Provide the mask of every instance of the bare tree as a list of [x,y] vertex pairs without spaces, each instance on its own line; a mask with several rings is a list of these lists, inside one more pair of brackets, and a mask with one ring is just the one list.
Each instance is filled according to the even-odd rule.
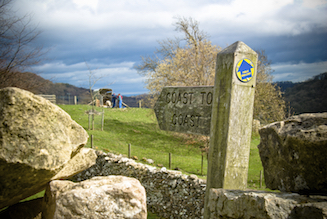
[[286,115],[286,104],[284,98],[280,89],[276,84],[272,83],[273,76],[272,75],[273,71],[271,68],[271,62],[268,58],[264,50],[257,50],[258,55],[257,78],[256,76],[257,83],[255,93],[254,107],[253,118],[260,120],[261,123],[265,124],[285,119]]
[[40,33],[36,28],[31,25],[31,17],[27,15],[20,17],[15,16],[13,11],[11,7],[12,0],[0,0],[0,88],[10,86],[16,80],[18,80],[14,78],[18,71],[22,71],[28,67],[39,63],[44,55],[42,46],[35,46],[34,43]]
[[94,108],[96,100],[96,95],[94,95],[94,91],[93,88],[98,81],[102,79],[102,76],[98,77],[97,75],[96,77],[95,71],[97,70],[92,70],[89,66],[85,60],[85,63],[89,72],[88,75],[88,80],[89,86],[88,86],[90,94],[91,99],[92,111],[94,111]]
[[[147,76],[146,86],[150,91],[150,97],[153,98],[149,101],[153,107],[157,97],[164,86],[189,86],[210,85],[214,84],[216,57],[217,53],[222,49],[218,46],[212,45],[207,34],[199,29],[199,23],[191,18],[182,18],[178,17],[175,24],[176,30],[184,35],[182,39],[177,38],[164,40],[159,42],[160,48],[156,50],[154,57],[142,57],[141,64],[135,67],[140,75]],[[254,107],[254,118],[258,119],[263,123],[267,123],[280,120],[285,117],[285,102],[282,96],[281,90],[272,83],[272,75],[271,62],[267,57],[264,50],[258,51],[258,59],[257,82]]]
[[215,62],[217,53],[222,49],[214,45],[210,41],[208,35],[199,29],[199,23],[191,18],[185,18],[177,17],[177,20],[175,24],[176,30],[184,35],[182,39],[176,38],[159,41],[160,49],[157,49],[154,57],[142,57],[142,61],[140,65],[136,66],[138,73],[147,77],[147,87],[150,91],[150,94],[156,99],[163,86],[188,86],[211,85],[214,83],[215,69]]
[[[92,107],[90,111],[87,112],[89,113],[87,114],[92,115],[92,130],[94,130],[94,115],[97,114],[96,109],[95,111],[96,102],[96,98],[97,94],[95,93],[93,88],[98,81],[103,79],[104,78],[103,74],[102,76],[97,76],[94,72],[98,69],[92,70],[86,61],[84,61],[87,67],[89,73],[88,74],[88,81],[89,85],[88,86],[91,99],[91,105]],[[109,86],[115,83],[115,81],[111,83],[109,83],[105,86]],[[90,119],[90,117],[88,118]],[[89,121],[90,124],[90,120]],[[99,93],[98,94],[99,96]],[[90,127],[89,128],[90,130]]]

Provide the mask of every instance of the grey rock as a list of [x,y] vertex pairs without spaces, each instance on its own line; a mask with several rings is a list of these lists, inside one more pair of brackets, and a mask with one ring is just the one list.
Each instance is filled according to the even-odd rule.
[[63,168],[54,176],[50,179],[52,180],[61,179],[66,179],[73,176],[74,175],[79,173],[95,164],[97,158],[96,151],[92,149],[88,148],[81,148],[81,150],[65,164]]
[[261,159],[264,169],[265,182],[267,187],[274,190],[277,189],[286,192],[297,192],[303,194],[327,194],[327,170],[326,166],[327,148],[327,113],[318,113],[316,114],[303,114],[298,116],[294,116],[287,120],[270,124],[260,129],[261,142],[258,146]]
[[95,177],[91,179],[77,183],[65,180],[56,180],[49,183],[45,193],[43,205],[42,218],[48,219],[61,218],[74,218],[79,219],[96,218],[100,219],[115,218],[147,219],[146,196],[144,188],[137,179],[121,176],[108,176],[106,177]]
[[[237,219],[239,218],[248,219],[252,218],[261,219],[284,219],[307,218],[327,218],[327,197],[321,197],[313,198],[293,193],[277,193],[258,191],[224,190],[226,189],[210,189],[209,202],[208,206],[210,210],[210,218],[233,218]],[[310,217],[304,217],[305,215]]]
[[[79,125],[63,110],[49,101],[43,98],[26,91],[16,88],[5,88],[0,90],[0,185],[0,209],[6,206],[9,206],[44,189],[47,183],[62,170],[65,166],[81,149],[86,144],[88,137],[87,132]],[[73,173],[67,174],[65,175],[73,175]],[[85,169],[89,166],[85,166]]]
[[153,164],[154,162],[152,159],[148,159],[145,161],[149,164]]

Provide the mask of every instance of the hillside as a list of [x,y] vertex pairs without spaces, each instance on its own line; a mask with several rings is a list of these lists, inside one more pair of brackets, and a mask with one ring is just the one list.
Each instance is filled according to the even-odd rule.
[[[48,94],[52,95],[53,94],[57,96],[57,102],[60,103],[65,103],[65,104],[69,103],[69,98],[71,103],[73,103],[73,96],[77,96],[79,104],[85,104],[90,102],[90,98],[89,89],[77,87],[66,83],[54,83],[49,80],[47,80],[36,74],[28,72],[22,73],[16,72],[14,77],[7,86],[17,87],[22,89],[27,90],[35,94]],[[124,96],[124,102],[130,107],[139,107],[139,100],[143,99],[145,94],[143,95],[134,96],[128,97],[130,96]]]
[[84,95],[84,94],[89,92],[88,89],[76,87],[72,85],[64,83],[54,83],[49,80],[47,80],[36,74],[29,72],[19,73],[21,72],[16,72],[14,76],[11,80],[6,86],[18,87],[19,88],[27,90],[35,94],[54,94],[57,96],[63,96],[67,95],[76,96]]
[[281,82],[276,82],[276,85],[280,87],[282,92],[284,92],[284,97],[287,103],[289,103],[291,108],[291,113],[295,114],[308,113],[312,113],[327,112],[327,93],[326,95],[327,89],[327,72],[320,74],[315,76],[307,81],[295,83],[289,81]]
[[[287,103],[289,103],[291,108],[291,112],[295,114],[308,113],[327,112],[327,71],[314,77],[304,82],[297,83],[289,82],[291,81],[276,82],[277,86],[279,86],[284,93],[284,97]],[[57,99],[61,99],[68,103],[68,99],[72,100],[73,96],[77,96],[80,104],[90,103],[90,95],[88,89],[76,87],[72,85],[64,83],[54,83],[39,76],[33,73],[27,72],[25,73],[17,73],[10,83],[10,86],[18,87],[32,92],[36,94],[56,94]],[[123,96],[123,101],[130,107],[139,107],[139,101],[142,100],[142,107],[148,107],[147,101],[150,95],[145,94],[134,96]]]
[[316,76],[304,82],[299,83],[295,83],[294,86],[290,87],[285,90],[284,96],[286,101],[290,103],[291,109],[295,114],[306,113],[310,113],[327,112],[327,72]]
[[297,84],[299,83],[294,83],[290,81],[282,81],[281,82],[277,82],[273,83],[276,84],[279,88],[280,86],[281,91],[284,92],[288,89],[291,88]]

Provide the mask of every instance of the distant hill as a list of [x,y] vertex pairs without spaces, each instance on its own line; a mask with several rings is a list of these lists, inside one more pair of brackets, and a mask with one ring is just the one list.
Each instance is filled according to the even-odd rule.
[[16,72],[6,86],[17,87],[22,89],[27,90],[35,94],[47,94],[52,95],[52,94],[56,95],[57,99],[57,103],[73,102],[73,96],[79,96],[79,102],[84,104],[90,102],[90,95],[88,89],[76,87],[72,85],[64,83],[54,83],[49,80],[47,80],[36,74],[28,72],[20,73],[21,72]]
[[123,96],[123,102],[129,106],[130,107],[139,107],[139,101],[140,99],[136,96],[129,96],[131,97],[127,96]]
[[[91,101],[90,98],[89,89],[77,87],[70,84],[64,83],[54,83],[49,80],[47,80],[36,74],[28,72],[23,73],[17,72],[14,77],[10,82],[9,86],[16,87],[27,90],[35,94],[41,94],[56,95],[58,104],[73,104],[73,97],[77,95],[78,103],[83,104],[89,103]],[[127,96],[123,96],[123,101],[130,107],[139,107],[139,100],[143,99],[146,95],[145,93],[144,95],[132,96],[131,97]]]
[[297,83],[287,82],[277,82],[276,84],[281,87],[281,89],[284,93],[285,100],[289,103],[291,108],[291,112],[297,114],[306,113],[310,113],[327,112],[327,72],[314,76],[314,77],[304,82]]
[[17,72],[16,74],[15,72],[15,79],[11,80],[9,85],[8,86],[16,87],[27,90],[35,94],[54,94],[58,96],[63,96],[67,95],[76,96],[84,94],[90,91],[88,89],[76,87],[72,85],[64,83],[54,83],[49,80],[47,80],[36,74],[28,72],[24,72],[24,73]]
[[290,81],[283,81],[281,82],[277,82],[273,83],[280,87],[282,92],[284,92],[289,88],[293,87],[295,85],[299,83],[294,83]]
[[[327,112],[327,71],[314,77],[304,82],[296,83],[288,81],[280,82],[276,82],[277,85],[281,87],[281,89],[284,93],[284,97],[287,103],[289,103],[291,108],[291,112],[295,114],[308,113]],[[73,102],[73,96],[78,96],[78,103],[85,104],[90,102],[90,97],[89,90],[85,88],[76,87],[72,85],[64,83],[54,83],[39,76],[33,73],[27,72],[25,73],[16,73],[15,78],[10,82],[10,86],[18,87],[32,92],[36,94],[56,94],[58,103],[64,103],[68,104]],[[147,103],[150,96],[146,93],[141,95],[133,96],[123,96],[123,101],[130,107],[139,107],[139,101],[142,100],[142,107],[148,107]]]

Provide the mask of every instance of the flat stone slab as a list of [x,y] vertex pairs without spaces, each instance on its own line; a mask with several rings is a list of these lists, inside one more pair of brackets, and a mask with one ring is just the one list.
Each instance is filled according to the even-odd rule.
[[252,218],[261,219],[287,219],[310,218],[327,218],[327,196],[314,196],[310,197],[301,195],[294,193],[278,193],[259,191],[246,191],[236,190],[212,189],[210,191],[208,207],[211,213],[209,218],[223,218],[236,219],[243,218],[248,219]]

